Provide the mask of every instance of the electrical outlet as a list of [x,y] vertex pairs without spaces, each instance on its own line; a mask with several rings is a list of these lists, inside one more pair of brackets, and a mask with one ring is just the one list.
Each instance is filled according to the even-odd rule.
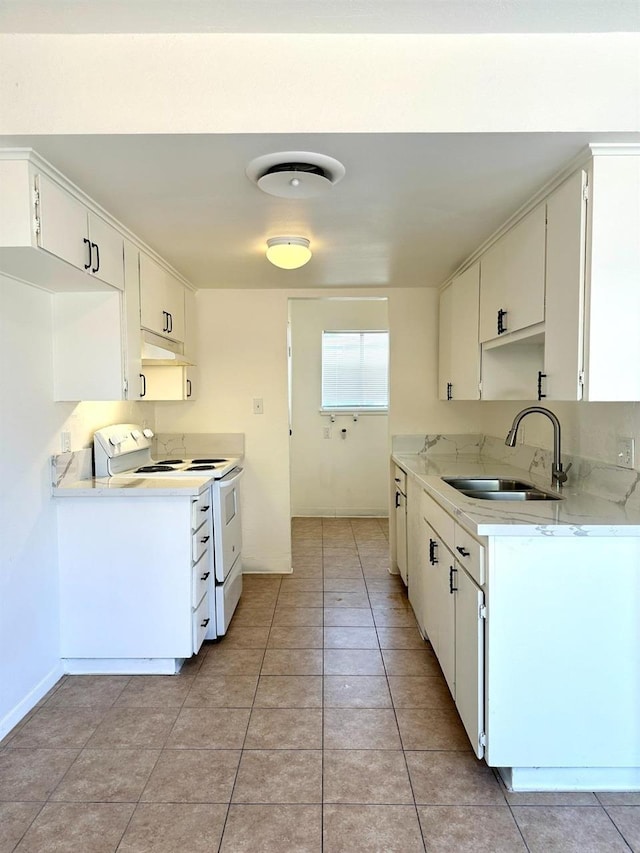
[[323,429],[323,438],[326,439],[331,439],[332,435],[331,427],[326,425]]
[[67,431],[63,431],[61,434],[61,449],[62,453],[71,451],[71,434]]
[[635,443],[634,438],[631,437],[625,438],[620,437],[617,441],[617,460],[616,464],[621,467],[633,469],[635,465]]
[[253,414],[260,415],[264,413],[263,402],[263,398],[253,398]]

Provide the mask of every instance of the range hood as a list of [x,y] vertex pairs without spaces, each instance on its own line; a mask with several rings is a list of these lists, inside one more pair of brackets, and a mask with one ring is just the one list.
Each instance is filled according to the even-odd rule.
[[141,359],[143,365],[152,366],[191,366],[195,363],[183,354],[183,344],[165,338],[147,330],[141,330]]

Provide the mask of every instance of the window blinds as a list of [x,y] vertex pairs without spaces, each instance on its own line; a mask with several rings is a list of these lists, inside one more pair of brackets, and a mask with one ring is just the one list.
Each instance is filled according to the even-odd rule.
[[359,409],[386,410],[388,406],[388,331],[323,331],[322,336],[322,395],[321,408],[326,409]]

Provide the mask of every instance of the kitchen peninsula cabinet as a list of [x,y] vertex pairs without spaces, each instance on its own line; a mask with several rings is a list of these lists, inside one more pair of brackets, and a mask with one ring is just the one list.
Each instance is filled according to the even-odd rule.
[[480,347],[478,341],[480,265],[478,261],[456,278],[440,293],[439,338],[439,400],[476,400],[480,398]]
[[175,673],[179,668],[181,660],[195,654],[204,640],[209,618],[209,601],[213,572],[211,489],[207,486],[199,495],[154,496],[152,490],[146,495],[65,496],[57,499],[58,537],[60,564],[61,657],[67,673]]
[[[422,502],[410,504],[409,527],[422,523],[427,560],[419,567],[423,575],[422,600],[410,599],[422,633],[431,641],[475,753],[498,771],[513,790],[640,790],[640,688],[637,683],[640,666],[640,513],[575,489],[565,491],[563,500],[528,503],[477,500],[463,495],[441,480],[443,475],[486,476],[491,465],[494,475],[531,481],[532,475],[495,460],[444,459],[397,455],[392,458],[422,492]],[[417,570],[410,563],[409,578]]]

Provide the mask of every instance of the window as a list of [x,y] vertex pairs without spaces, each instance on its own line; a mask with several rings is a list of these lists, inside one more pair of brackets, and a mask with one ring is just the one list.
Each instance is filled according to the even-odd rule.
[[322,336],[322,410],[375,411],[386,411],[388,407],[388,331],[323,331]]

